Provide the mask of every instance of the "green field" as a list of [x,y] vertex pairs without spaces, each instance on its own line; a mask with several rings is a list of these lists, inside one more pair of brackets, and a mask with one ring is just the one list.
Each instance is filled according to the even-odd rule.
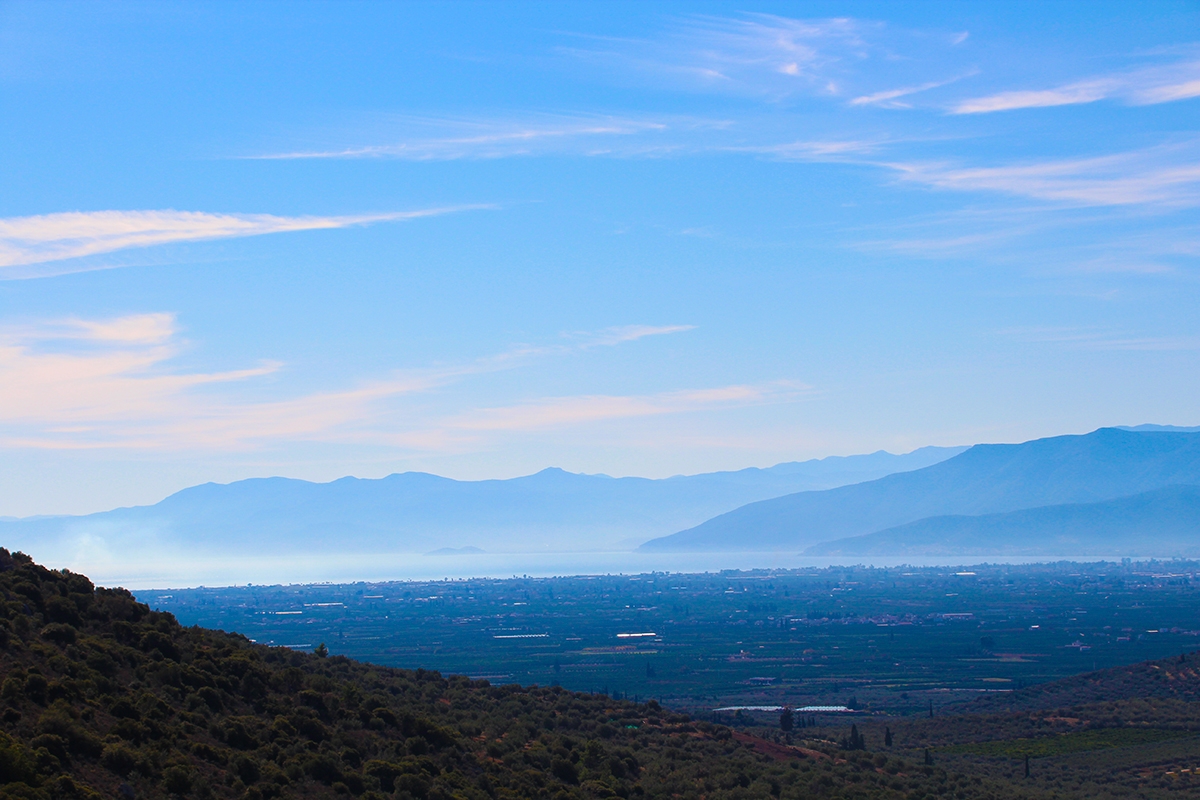
[[723,706],[848,705],[866,714],[915,715],[962,701],[1106,667],[1178,654],[1200,646],[1200,596],[1193,563],[1155,564],[1069,564],[938,569],[843,569],[300,586],[245,587],[144,592],[140,599],[177,615],[182,622],[240,632],[259,642],[308,649],[324,641],[331,651],[376,663],[485,677],[495,682],[548,685],[656,700],[704,716]]

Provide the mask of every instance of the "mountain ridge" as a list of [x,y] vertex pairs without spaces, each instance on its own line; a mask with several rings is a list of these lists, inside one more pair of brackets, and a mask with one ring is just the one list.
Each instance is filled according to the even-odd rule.
[[1053,505],[987,515],[949,515],[932,517],[865,535],[818,544],[805,549],[805,556],[936,555],[977,556],[1104,556],[1108,557],[1181,556],[1200,554],[1200,486],[1183,484],[1095,503]]
[[253,478],[228,484],[206,483],[184,489],[153,505],[127,507],[91,515],[0,522],[0,538],[46,562],[77,565],[157,554],[170,561],[201,551],[223,555],[271,555],[278,552],[421,553],[445,547],[474,546],[489,552],[555,552],[628,548],[627,540],[643,541],[753,500],[787,493],[799,487],[837,485],[906,469],[918,468],[961,452],[963,448],[925,448],[901,455],[882,453],[785,463],[774,467],[655,479],[581,475],[554,468],[506,480],[461,481],[421,472],[396,473],[379,479],[343,478],[323,484],[287,478]]
[[719,552],[729,550],[800,551],[820,543],[868,534],[933,516],[986,514],[1068,503],[1098,502],[1176,484],[1200,484],[1200,434],[1188,432],[1139,432],[1103,427],[1088,434],[1044,438],[1018,444],[980,444],[942,462],[917,470],[894,474],[868,482],[821,491],[802,492],[752,503],[708,520],[700,525],[641,545],[643,551]]

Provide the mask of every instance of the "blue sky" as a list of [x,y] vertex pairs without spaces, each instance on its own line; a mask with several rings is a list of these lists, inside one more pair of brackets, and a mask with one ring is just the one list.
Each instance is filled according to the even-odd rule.
[[191,483],[275,474],[321,480],[419,469],[462,478],[509,477],[553,465],[576,471],[662,476],[874,450],[1029,438],[1144,422],[1198,425],[1200,178],[1200,11],[1194,3],[542,3],[4,3],[0,20],[0,514],[76,513],[156,500]]

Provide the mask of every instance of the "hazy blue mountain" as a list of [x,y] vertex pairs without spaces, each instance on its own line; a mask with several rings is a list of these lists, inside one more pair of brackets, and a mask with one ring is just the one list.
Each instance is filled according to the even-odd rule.
[[749,502],[805,489],[824,488],[875,478],[901,470],[921,468],[962,452],[964,448],[927,448],[902,455],[877,453],[782,464],[769,468],[673,477],[657,480],[573,474],[556,468],[509,480],[459,481],[415,471],[376,479],[345,478],[324,484],[281,478],[250,479],[228,484],[205,484],[181,491],[152,506],[125,508],[91,515],[0,522],[0,544],[54,563],[95,563],[110,559],[159,553],[166,559],[198,552],[236,557],[284,554],[427,552],[444,548],[478,547],[489,552],[562,552],[630,548],[647,539],[674,531]]
[[955,515],[932,517],[870,534],[807,547],[804,555],[856,557],[890,555],[936,556],[1078,556],[1145,557],[1194,556],[1200,553],[1200,486],[1175,486],[1097,503],[1055,505],[996,514],[972,516]]
[[466,546],[461,548],[452,548],[450,547],[440,548],[424,554],[428,556],[451,556],[484,554],[486,552],[479,548],[471,546]]
[[955,457],[926,468],[825,491],[808,491],[756,502],[718,516],[695,527],[643,544],[641,550],[718,552],[735,550],[796,551],[824,542],[867,534],[934,516],[987,514],[1059,504],[1096,502],[1179,484],[1200,484],[1200,433],[1127,430],[1104,428],[1085,435],[1056,437],[1009,445],[977,445]]

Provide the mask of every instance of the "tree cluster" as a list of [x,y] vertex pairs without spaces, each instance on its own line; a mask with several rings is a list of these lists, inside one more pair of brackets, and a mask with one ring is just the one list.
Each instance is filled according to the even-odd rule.
[[[181,626],[170,614],[152,611],[123,590],[96,588],[84,576],[42,568],[23,555],[0,551],[0,798],[32,799],[181,797],[262,799],[352,796],[370,800],[525,798],[794,798],[807,797],[896,798],[933,797],[946,781],[946,773],[892,760],[882,770],[868,754],[764,751],[734,738],[728,729],[666,711],[653,702],[637,704],[550,687],[495,686],[465,677],[377,667],[340,657],[258,646],[241,635]],[[997,796],[982,789],[969,797]]]

